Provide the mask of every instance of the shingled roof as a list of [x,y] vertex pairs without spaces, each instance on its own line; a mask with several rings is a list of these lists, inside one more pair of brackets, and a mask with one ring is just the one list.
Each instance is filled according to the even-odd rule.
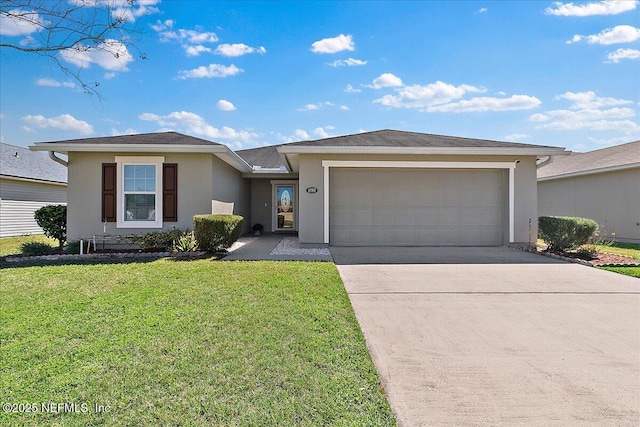
[[207,140],[170,131],[166,132],[139,134],[125,135],[105,137],[99,137],[79,139],[56,141],[47,141],[47,143],[58,144],[110,144],[161,145],[223,145],[221,144]]
[[0,143],[0,176],[34,180],[46,182],[67,183],[67,168],[64,166],[52,160],[44,153],[30,151],[29,149],[4,143]]
[[624,144],[584,153],[573,153],[569,156],[554,159],[553,162],[538,169],[538,179],[548,179],[570,175],[581,174],[595,173],[635,167],[640,167],[640,140]]
[[268,146],[237,151],[236,153],[250,165],[257,166],[264,168],[279,168],[284,165],[281,157],[277,150],[280,145],[271,145],[273,146]]
[[466,147],[507,147],[516,148],[541,147],[528,144],[459,137],[429,134],[385,129],[381,130],[314,140],[297,142],[286,144],[288,146],[324,146],[347,147],[353,146],[364,147],[445,147],[449,148]]

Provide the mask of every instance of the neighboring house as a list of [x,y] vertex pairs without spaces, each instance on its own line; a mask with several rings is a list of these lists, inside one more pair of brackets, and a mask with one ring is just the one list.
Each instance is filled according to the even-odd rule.
[[0,143],[0,237],[18,236],[28,234],[43,234],[42,230],[35,221],[34,212],[41,207],[50,204],[66,204],[67,182],[67,171],[66,167],[50,159],[46,154],[34,152],[26,148]]
[[130,234],[163,229],[192,227],[192,215],[211,212],[211,200],[234,203],[235,213],[245,217],[245,232],[255,223],[261,223],[267,232],[298,232],[300,243],[342,245],[410,246],[530,244],[537,235],[536,162],[540,157],[569,154],[562,148],[385,130],[244,150],[234,152],[224,145],[172,132],[39,143],[30,149],[68,154],[69,182],[68,234],[70,240],[101,234],[106,223],[106,234]]
[[538,170],[538,210],[540,215],[573,216],[591,218],[604,228],[608,235],[615,233],[616,240],[640,243],[640,140],[629,143],[584,153],[573,153],[569,156],[555,159]]

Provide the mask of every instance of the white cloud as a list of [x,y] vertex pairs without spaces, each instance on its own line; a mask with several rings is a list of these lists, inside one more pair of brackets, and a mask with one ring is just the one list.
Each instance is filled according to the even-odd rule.
[[125,44],[119,41],[112,39],[107,39],[96,47],[82,46],[61,51],[60,54],[64,60],[79,67],[87,68],[93,63],[107,70],[114,71],[128,71],[127,64],[133,61],[133,57],[129,52]]
[[624,59],[634,60],[640,58],[640,50],[627,48],[620,48],[615,51],[608,54],[608,62],[617,63]]
[[0,35],[7,36],[20,36],[27,35],[43,30],[44,22],[37,12],[28,10],[12,9],[5,14],[4,11],[0,16]]
[[398,87],[403,86],[402,80],[398,77],[391,73],[384,73],[374,79],[372,85],[367,85],[366,87],[377,89],[388,87]]
[[580,4],[556,2],[554,3],[554,7],[549,7],[545,9],[545,13],[547,14],[559,16],[570,16],[581,17],[599,15],[614,15],[636,9],[637,0],[616,1],[612,0],[604,0],[604,1],[585,3],[587,4]]
[[612,98],[610,97],[600,97],[593,91],[589,91],[585,92],[565,92],[564,94],[558,95],[554,98],[557,100],[565,99],[572,102],[570,109],[595,109],[603,107],[607,107],[632,104],[633,102],[628,100]]
[[201,66],[191,70],[185,70],[179,71],[178,79],[199,78],[224,78],[235,75],[244,71],[234,65],[226,66],[219,64],[211,64],[208,66]]
[[610,146],[631,142],[631,138],[630,138],[626,136],[622,137],[602,138],[600,138],[588,137],[589,140],[601,146]]
[[467,112],[512,111],[536,108],[542,103],[538,98],[527,95],[514,95],[502,98],[496,97],[471,97],[467,99],[462,99],[472,94],[488,92],[485,88],[464,84],[458,86],[440,81],[425,85],[418,85],[406,86],[395,89],[396,94],[387,94],[373,101],[392,108],[410,108],[419,109],[425,112],[452,112],[456,113]]
[[637,28],[630,25],[619,25],[613,28],[606,29],[597,34],[585,36],[581,35],[574,35],[572,39],[566,42],[569,44],[575,43],[586,39],[588,44],[612,45],[610,44],[626,43],[633,42],[640,39],[640,28]]
[[438,105],[428,107],[426,111],[431,112],[475,112],[498,111],[513,111],[530,109],[538,107],[542,102],[536,97],[525,95],[513,95],[508,98],[482,97],[476,97],[466,100]]
[[529,135],[523,134],[517,134],[519,133],[514,134],[506,135],[505,140],[510,141],[521,141],[525,139],[529,138]]
[[336,60],[328,64],[333,67],[344,66],[362,66],[367,64],[367,61],[352,58],[348,58],[345,60]]
[[189,134],[203,137],[215,140],[221,139],[226,141],[227,145],[231,145],[235,148],[241,148],[243,144],[251,141],[258,137],[258,134],[250,130],[245,130],[239,131],[227,126],[223,126],[219,128],[213,126],[207,123],[204,118],[194,113],[185,111],[176,111],[164,116],[162,116],[152,113],[142,113],[137,117],[141,120],[154,122],[166,130],[179,130]]
[[108,72],[103,75],[104,80],[105,79],[108,80],[113,79],[116,75],[116,73],[112,72]]
[[299,139],[302,140],[308,140],[309,138],[309,134],[305,131],[301,129],[296,129],[294,132],[294,136]]
[[84,121],[78,120],[69,114],[64,114],[56,117],[46,118],[41,115],[27,115],[21,119],[27,124],[26,131],[33,132],[35,128],[46,129],[50,128],[64,130],[83,135],[91,135],[94,131],[93,126]]
[[342,105],[338,108],[343,111],[348,111],[350,110],[349,107],[345,106],[346,105]]
[[139,131],[133,128],[128,128],[123,131],[121,131],[115,128],[111,128],[111,134],[112,136],[129,135],[134,135],[140,133]]
[[313,130],[314,134],[321,138],[327,138],[331,136],[327,131],[329,131],[335,129],[333,126],[326,126],[324,127],[318,127]]
[[454,100],[459,99],[469,93],[485,92],[487,90],[464,84],[457,86],[439,81],[424,86],[418,85],[407,86],[397,90],[397,95],[388,94],[374,101],[374,102],[391,107],[400,108],[427,108],[437,105],[446,104]]
[[488,8],[482,7],[484,8],[480,8],[477,13],[482,14],[482,13],[486,13],[488,10]]
[[345,89],[344,91],[348,93],[357,93],[361,92],[361,89],[354,88],[351,84],[348,84]]
[[237,44],[221,44],[215,49],[214,53],[220,55],[228,57],[236,57],[252,53],[258,53],[262,54],[266,53],[266,49],[261,46],[257,48],[251,47],[242,43]]
[[232,111],[236,110],[236,107],[229,101],[222,99],[217,102],[217,108],[223,111]]
[[186,45],[182,47],[185,49],[185,54],[189,57],[197,56],[201,54],[202,53],[206,52],[208,53],[212,51],[211,48],[206,47],[202,45]]
[[115,3],[119,3],[121,7],[118,7],[112,11],[112,16],[116,19],[131,22],[135,22],[136,19],[142,16],[158,13],[161,11],[154,5],[160,3],[160,0],[139,0],[132,4],[125,2],[104,1],[101,3],[108,3],[113,6]]
[[74,88],[76,85],[72,82],[60,82],[54,79],[48,78],[41,78],[36,80],[36,84],[39,86],[52,87],[59,87]]
[[597,96],[593,91],[576,93],[570,92],[556,96],[556,100],[567,100],[572,102],[568,109],[559,109],[531,115],[528,120],[538,124],[536,129],[566,130],[621,131],[628,135],[639,131],[640,127],[632,119],[636,114],[634,108],[618,107],[622,105],[634,104],[632,101]]
[[346,50],[351,51],[355,50],[355,44],[353,40],[351,35],[341,34],[337,36],[332,38],[326,38],[312,43],[311,51],[315,53],[335,53]]
[[329,101],[324,101],[326,102],[314,103],[316,104],[311,103],[307,104],[304,106],[298,109],[298,111],[310,111],[317,110],[323,107],[327,106],[331,107],[335,106],[335,104]]
[[211,48],[204,46],[205,43],[214,43],[218,41],[218,37],[215,33],[207,31],[180,29],[174,30],[173,27],[175,23],[172,19],[163,21],[158,20],[155,24],[149,26],[158,33],[161,42],[168,42],[172,41],[180,43],[186,55],[191,57],[200,55],[201,53],[212,52]]

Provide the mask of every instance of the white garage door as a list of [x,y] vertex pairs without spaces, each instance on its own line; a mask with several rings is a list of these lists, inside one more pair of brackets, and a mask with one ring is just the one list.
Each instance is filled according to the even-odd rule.
[[505,171],[495,170],[435,169],[393,169],[331,168],[330,173],[330,244],[348,246],[487,246],[504,244],[503,234],[507,212],[507,177]]

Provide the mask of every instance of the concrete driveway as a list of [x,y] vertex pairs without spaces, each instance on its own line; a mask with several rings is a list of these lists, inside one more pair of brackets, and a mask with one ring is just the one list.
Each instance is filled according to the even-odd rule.
[[[401,426],[478,425],[640,425],[640,280],[584,266],[556,261],[537,255],[501,248],[330,248],[335,260],[388,397]],[[381,259],[379,253],[397,264],[367,264]],[[409,262],[438,262],[430,264],[401,264],[404,255]]]

